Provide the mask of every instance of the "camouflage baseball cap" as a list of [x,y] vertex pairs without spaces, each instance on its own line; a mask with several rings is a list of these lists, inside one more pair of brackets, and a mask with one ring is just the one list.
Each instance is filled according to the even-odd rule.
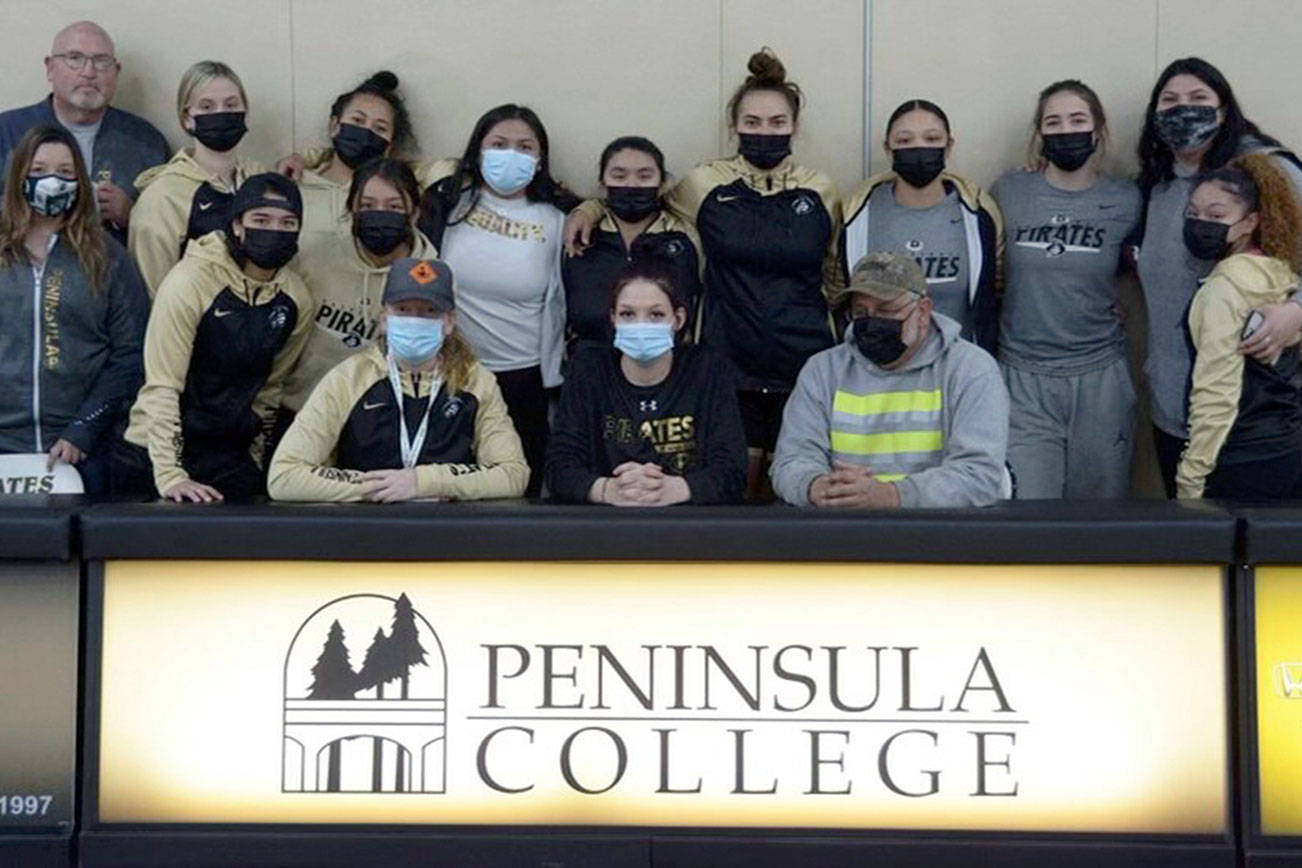
[[892,301],[907,293],[923,299],[928,294],[924,274],[913,256],[903,252],[881,251],[867,254],[856,263],[850,276],[849,285],[840,291],[835,299],[836,305],[845,302],[852,293],[864,293],[884,301]]

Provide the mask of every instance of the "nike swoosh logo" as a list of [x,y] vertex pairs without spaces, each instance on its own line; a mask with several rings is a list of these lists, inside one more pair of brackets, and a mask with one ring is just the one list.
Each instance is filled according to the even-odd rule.
[[214,316],[218,318],[224,317],[235,312],[234,310],[228,309],[218,309],[214,311]]
[[720,203],[724,203],[732,201],[741,197],[739,195],[725,196],[721,194],[716,194],[716,201]]
[[1101,204],[1098,206],[1100,210],[1107,210],[1115,208],[1117,204]]
[[368,410],[366,411],[377,409],[388,406],[386,402],[375,403],[363,402],[363,410]]
[[200,211],[205,211],[209,209],[214,203],[210,202],[200,203],[199,202],[198,207]]

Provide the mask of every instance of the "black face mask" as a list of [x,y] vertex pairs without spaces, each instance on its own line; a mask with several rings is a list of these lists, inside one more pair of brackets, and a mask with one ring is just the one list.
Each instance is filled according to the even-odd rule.
[[193,116],[194,127],[193,136],[208,149],[217,152],[225,152],[235,147],[248,130],[245,124],[245,112],[219,112]]
[[661,206],[659,189],[655,187],[607,186],[605,200],[608,208],[616,217],[628,222],[639,222],[659,210]]
[[247,259],[262,268],[275,271],[285,265],[298,253],[298,232],[249,228],[245,226],[244,237],[239,243],[240,250]]
[[1072,172],[1084,166],[1096,148],[1093,131],[1055,134],[1046,134],[1042,136],[1042,155],[1062,171]]
[[908,348],[902,339],[903,321],[874,316],[857,317],[852,322],[852,332],[854,341],[857,347],[870,361],[879,366],[888,365],[898,360]]
[[1155,131],[1158,137],[1174,151],[1179,152],[1195,150],[1210,141],[1221,127],[1217,108],[1205,105],[1184,105],[1156,112],[1153,116]]
[[364,210],[357,213],[354,219],[354,233],[363,246],[372,253],[381,256],[389,254],[398,246],[411,238],[408,217],[405,212],[373,210]]
[[791,153],[791,134],[770,135],[766,134],[739,133],[739,154],[758,169],[769,170],[776,166]]
[[342,122],[332,141],[335,152],[348,168],[355,169],[372,159],[383,156],[388,148],[389,142],[368,128]]
[[945,169],[945,147],[908,147],[893,149],[892,154],[894,172],[909,185],[916,188],[923,188],[932,182]]
[[1219,222],[1192,218],[1185,218],[1183,230],[1183,240],[1188,250],[1195,258],[1203,260],[1218,260],[1223,256],[1228,245],[1228,232],[1232,225]]

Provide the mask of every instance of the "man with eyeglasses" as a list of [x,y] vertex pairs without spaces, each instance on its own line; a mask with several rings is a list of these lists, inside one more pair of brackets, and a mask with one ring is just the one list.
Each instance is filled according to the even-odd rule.
[[94,186],[98,210],[108,231],[125,244],[127,220],[137,195],[133,180],[143,170],[167,161],[170,151],[167,142],[154,126],[136,115],[111,107],[120,69],[111,38],[101,27],[90,21],[78,21],[62,29],[54,38],[52,49],[44,62],[52,94],[34,105],[0,113],[0,166],[26,131],[35,126],[59,124],[74,135]]

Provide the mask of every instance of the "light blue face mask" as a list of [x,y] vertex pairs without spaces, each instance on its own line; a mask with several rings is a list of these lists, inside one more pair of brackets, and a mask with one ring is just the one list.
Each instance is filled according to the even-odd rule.
[[397,359],[408,364],[416,365],[426,362],[438,353],[444,340],[443,320],[439,318],[400,316],[389,314],[386,318],[386,340],[389,351]]
[[481,152],[481,173],[486,183],[498,194],[504,196],[511,196],[523,189],[531,182],[537,170],[538,160],[532,155],[510,149],[488,149]]
[[615,328],[614,347],[637,362],[646,363],[659,358],[674,348],[674,332],[668,323],[635,322],[637,323],[618,323]]

